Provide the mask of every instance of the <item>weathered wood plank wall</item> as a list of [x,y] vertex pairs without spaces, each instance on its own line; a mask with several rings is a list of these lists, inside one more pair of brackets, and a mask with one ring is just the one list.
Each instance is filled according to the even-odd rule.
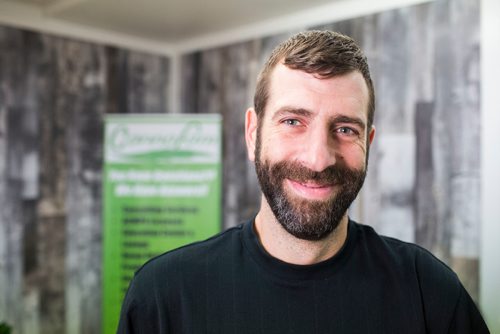
[[[353,217],[364,223],[374,225],[379,232],[423,245],[449,264],[459,275],[473,297],[478,298],[478,278],[480,215],[480,172],[479,37],[479,0],[438,0],[430,3],[310,28],[338,30],[355,38],[368,55],[377,95],[376,118],[377,135],[370,153],[369,175],[361,194],[351,211]],[[244,141],[244,112],[252,103],[255,78],[260,67],[272,48],[294,32],[188,54],[183,59],[183,79],[182,86],[183,112],[221,112],[224,117],[224,216],[226,228],[251,217],[257,211],[259,203],[259,190],[252,164],[247,162]]]
[[101,333],[101,268],[102,264],[101,185],[103,126],[103,118],[106,113],[167,113],[168,71],[169,62],[167,58],[74,41],[16,29],[0,27],[0,309],[0,321],[6,321],[14,327],[16,333]]
[[[101,206],[102,122],[105,113],[167,113],[169,61],[165,58],[69,40],[0,26],[0,321],[7,320],[20,333],[99,333],[101,325]],[[479,0],[437,0],[431,3],[311,28],[334,29],[353,36],[368,54],[377,92],[376,140],[371,149],[369,175],[363,191],[352,210],[352,215],[360,221],[375,226],[380,232],[416,242],[430,249],[456,270],[476,300],[478,293],[480,179],[479,36]],[[251,105],[257,72],[273,47],[295,31],[185,55],[182,64],[182,113],[222,113],[224,121],[224,226],[229,227],[253,216],[258,210],[260,193],[252,164],[247,161],[244,139],[244,111]]]

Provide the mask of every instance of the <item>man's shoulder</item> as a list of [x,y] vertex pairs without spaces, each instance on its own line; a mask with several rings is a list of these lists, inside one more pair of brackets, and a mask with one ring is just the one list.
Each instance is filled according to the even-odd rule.
[[229,252],[240,244],[240,236],[244,223],[240,225],[230,228],[215,235],[205,240],[194,242],[166,252],[152,258],[142,265],[136,272],[136,276],[145,276],[156,275],[168,271],[172,273],[179,270],[184,270],[191,267],[195,268],[208,263],[215,259],[220,259],[223,254]]
[[377,268],[387,274],[397,278],[395,286],[401,287],[414,298],[415,304],[421,303],[427,328],[432,328],[436,332],[458,333],[457,328],[462,328],[467,334],[472,327],[474,333],[488,333],[488,330],[470,296],[463,286],[455,272],[443,261],[426,249],[414,243],[402,241],[393,237],[379,235],[371,226],[353,223],[356,232],[359,263],[364,263],[368,261],[377,265],[369,267]]
[[358,231],[359,241],[367,243],[371,252],[375,252],[374,256],[381,256],[388,257],[398,265],[408,270],[412,270],[421,279],[427,280],[429,279],[433,280],[439,278],[445,284],[451,284],[455,286],[460,284],[457,276],[453,270],[444,262],[427,249],[415,243],[401,240],[394,237],[382,235],[378,234],[373,227],[353,222]]

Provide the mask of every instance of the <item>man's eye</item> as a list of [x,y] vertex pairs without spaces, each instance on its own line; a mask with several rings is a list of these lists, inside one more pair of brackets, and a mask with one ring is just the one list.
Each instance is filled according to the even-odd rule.
[[336,131],[336,132],[347,135],[352,135],[356,134],[356,131],[354,129],[347,127],[339,127]]
[[300,125],[300,121],[296,119],[288,119],[283,122],[287,125],[293,126],[297,126]]

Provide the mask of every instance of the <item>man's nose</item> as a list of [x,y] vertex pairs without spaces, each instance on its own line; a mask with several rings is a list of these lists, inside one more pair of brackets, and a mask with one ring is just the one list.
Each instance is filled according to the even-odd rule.
[[328,129],[317,129],[311,129],[306,137],[304,142],[299,145],[302,145],[301,155],[299,159],[304,166],[314,171],[320,172],[324,170],[328,167],[335,164],[336,160],[336,153],[335,146]]

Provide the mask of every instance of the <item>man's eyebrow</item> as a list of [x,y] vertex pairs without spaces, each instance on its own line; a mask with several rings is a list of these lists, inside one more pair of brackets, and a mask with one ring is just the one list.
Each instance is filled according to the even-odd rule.
[[350,124],[358,125],[360,127],[364,129],[366,127],[366,123],[360,118],[356,117],[352,117],[344,115],[339,115],[331,118],[331,124],[345,123]]
[[293,107],[289,106],[286,106],[279,108],[274,114],[272,118],[274,120],[287,114],[291,114],[299,116],[303,116],[308,117],[312,115],[314,113],[309,110],[302,108]]

